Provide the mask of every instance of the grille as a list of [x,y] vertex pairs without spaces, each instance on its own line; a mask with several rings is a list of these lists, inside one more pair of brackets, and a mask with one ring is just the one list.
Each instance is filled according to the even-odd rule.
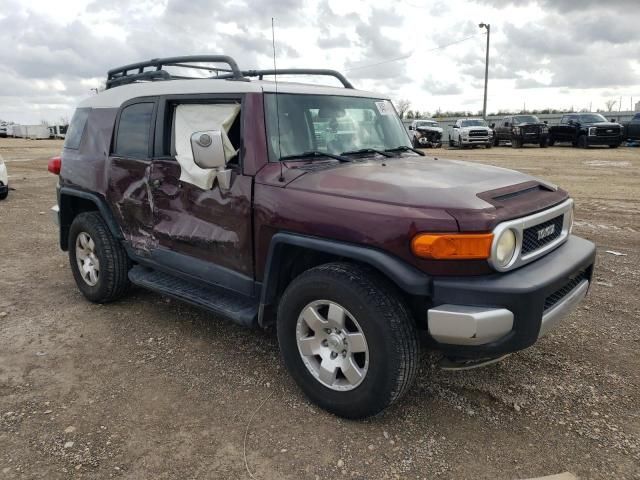
[[566,284],[545,299],[544,308],[543,310],[546,311],[555,305],[561,300],[575,288],[584,280],[588,278],[588,274],[586,270],[579,273]]
[[[561,215],[552,219],[534,226],[527,228],[523,231],[523,240],[521,253],[524,255],[539,249],[548,244],[560,236],[562,232],[563,222],[563,215]],[[539,231],[553,226],[553,232],[539,239]]]
[[524,133],[538,133],[539,131],[539,127],[537,126],[525,126],[527,127],[522,127]]
[[472,137],[485,137],[488,135],[487,131],[483,130],[472,130],[469,132],[469,136]]
[[620,135],[620,131],[619,127],[597,127],[596,132],[597,136],[616,136]]

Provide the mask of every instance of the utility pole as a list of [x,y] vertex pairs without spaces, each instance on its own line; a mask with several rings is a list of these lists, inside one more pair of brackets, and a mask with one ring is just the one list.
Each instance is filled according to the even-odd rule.
[[483,114],[483,119],[487,120],[486,119],[487,115],[487,100],[488,80],[489,58],[490,36],[490,24],[480,23],[478,28],[486,28],[487,32],[486,58],[485,69],[485,80],[484,91]]

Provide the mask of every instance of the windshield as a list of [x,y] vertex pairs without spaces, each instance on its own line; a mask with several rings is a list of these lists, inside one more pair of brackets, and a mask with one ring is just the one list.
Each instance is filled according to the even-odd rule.
[[416,127],[437,127],[438,125],[438,123],[434,121],[421,121],[416,123]]
[[487,126],[487,124],[484,120],[480,119],[470,119],[468,120],[462,120],[461,125],[462,127],[479,126]]
[[579,116],[580,121],[586,123],[588,123],[607,122],[607,121],[602,115],[598,114],[585,114]]
[[364,149],[384,150],[402,146],[410,147],[408,135],[394,108],[388,100],[343,96],[292,94],[277,94],[277,103],[275,94],[265,94],[266,124],[270,161],[277,161],[282,157],[297,155],[312,151],[335,154]]
[[516,125],[524,123],[540,123],[540,121],[536,116],[530,115],[523,115],[519,116],[515,116],[513,122],[514,125]]

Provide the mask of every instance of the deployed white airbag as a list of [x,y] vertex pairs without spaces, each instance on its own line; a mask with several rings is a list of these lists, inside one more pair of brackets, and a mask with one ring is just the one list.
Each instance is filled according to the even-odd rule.
[[240,111],[240,104],[185,104],[176,106],[174,127],[176,158],[181,168],[180,180],[207,190],[211,189],[218,173],[217,169],[204,169],[195,164],[191,144],[191,135],[196,132],[211,130],[221,130],[227,162],[236,155],[238,151],[232,144],[228,137],[229,130]]

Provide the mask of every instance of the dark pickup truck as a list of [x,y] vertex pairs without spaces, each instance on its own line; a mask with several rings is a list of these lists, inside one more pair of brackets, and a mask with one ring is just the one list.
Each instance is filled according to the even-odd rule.
[[535,144],[543,148],[547,147],[548,137],[548,126],[533,115],[514,115],[505,117],[497,124],[491,124],[494,129],[494,145],[499,146],[501,142],[510,142],[512,147],[519,148],[526,144]]
[[595,113],[573,113],[563,115],[559,125],[554,125],[549,128],[549,145],[553,145],[560,142],[570,142],[574,147],[587,148],[593,145],[603,145],[612,148],[616,148],[621,144],[623,137],[622,126],[618,123],[607,121],[601,114]]
[[640,140],[640,113],[636,113],[632,119],[628,122],[622,122],[623,128],[624,128],[623,133],[623,138],[626,140]]
[[[188,302],[246,327],[275,327],[284,365],[308,397],[323,408],[343,417],[358,418],[376,414],[405,394],[419,370],[419,329],[444,356],[447,369],[480,366],[532,345],[570,313],[586,294],[594,271],[595,245],[572,234],[573,201],[565,190],[526,174],[488,165],[428,157],[411,146],[409,136],[388,97],[355,89],[339,72],[302,69],[281,70],[277,73],[333,75],[345,88],[282,82],[260,81],[274,70],[240,70],[234,60],[226,55],[162,58],[110,70],[106,90],[82,102],[73,117],[61,156],[50,159],[49,170],[59,176],[54,217],[59,226],[59,246],[67,252],[76,285],[89,301],[105,304],[124,296],[131,283]],[[201,69],[201,62],[227,62],[229,72],[209,78],[177,79],[163,68],[190,63]],[[180,309],[165,312],[178,317]]]

